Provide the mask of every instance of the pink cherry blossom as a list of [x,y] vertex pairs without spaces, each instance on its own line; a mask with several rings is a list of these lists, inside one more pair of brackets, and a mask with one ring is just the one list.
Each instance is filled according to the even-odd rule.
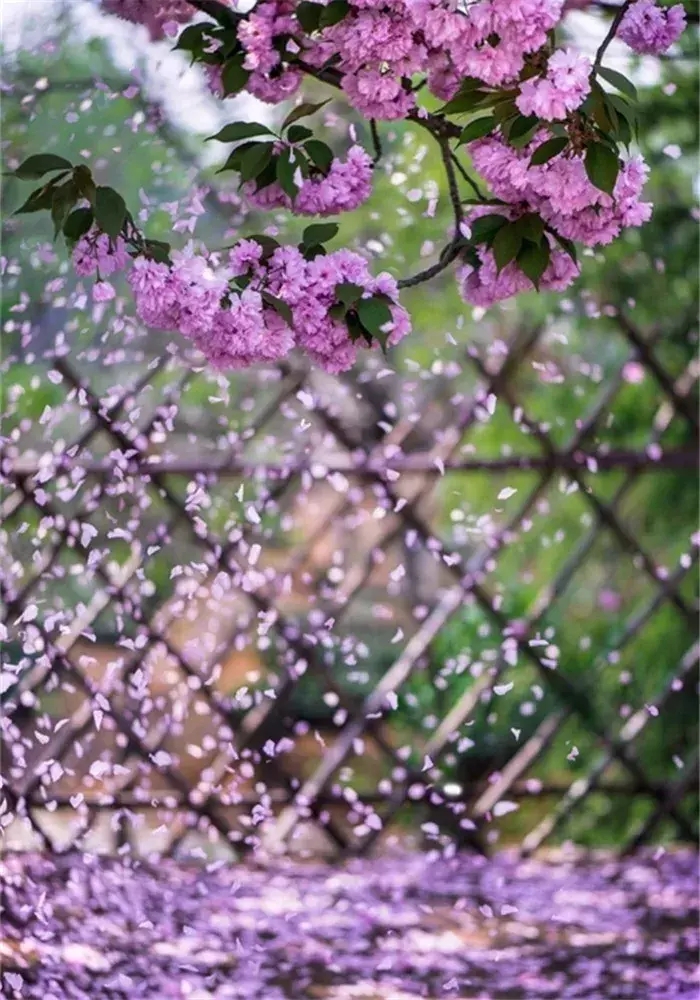
[[116,291],[111,283],[106,281],[100,281],[95,284],[92,290],[93,300],[96,302],[105,302],[113,300],[116,295]]
[[567,114],[577,109],[584,101],[591,89],[590,77],[592,65],[589,59],[572,49],[556,51],[548,60],[546,76],[528,79],[521,84],[520,93],[516,100],[516,105],[524,116],[534,115],[543,120],[552,121],[566,118]]
[[254,184],[246,185],[245,192],[252,203],[262,208],[286,207],[293,210],[295,214],[326,216],[354,210],[371,196],[372,160],[362,147],[355,145],[348,152],[345,159],[334,158],[328,173],[304,179],[296,196],[293,201],[276,182],[256,192]]
[[173,23],[184,24],[191,20],[194,14],[194,8],[185,0],[138,0],[102,0],[102,5],[106,11],[132,23],[143,24],[147,27],[153,41],[162,38],[166,35],[166,26]]
[[618,37],[637,53],[644,54],[658,54],[666,51],[676,42],[685,29],[687,18],[682,4],[677,4],[672,7],[661,7],[653,0],[636,0],[625,13],[619,28]]
[[84,277],[92,276],[98,274],[103,278],[123,269],[129,264],[131,259],[127,251],[125,241],[120,237],[113,241],[105,234],[101,233],[95,228],[89,233],[82,237],[76,244],[72,254],[73,264],[77,274]]

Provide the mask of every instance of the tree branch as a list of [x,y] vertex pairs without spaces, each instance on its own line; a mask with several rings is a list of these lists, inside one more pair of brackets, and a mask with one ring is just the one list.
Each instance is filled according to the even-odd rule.
[[370,130],[374,148],[375,156],[374,154],[373,161],[374,165],[377,165],[381,159],[383,153],[382,149],[381,140],[376,121],[375,119],[370,119]]
[[[428,131],[439,146],[447,178],[450,198],[453,209],[455,224],[455,231],[452,239],[443,249],[439,259],[434,265],[412,276],[398,281],[399,289],[413,287],[429,280],[448,268],[456,258],[463,238],[460,229],[463,218],[463,206],[455,172],[455,163],[461,174],[474,189],[481,203],[485,200],[461,166],[449,146],[449,139],[458,137],[461,133],[460,127],[440,116],[422,110],[409,113],[407,119]],[[341,89],[341,74],[332,68],[318,71],[301,60],[297,60],[299,67],[308,75],[337,89]],[[369,121],[376,152],[381,155],[378,132],[375,139],[376,123],[373,119]]]
[[461,240],[461,236],[458,235],[452,242],[445,247],[438,262],[425,270],[407,278],[399,280],[397,283],[398,288],[402,289],[416,286],[430,280],[437,275],[448,268],[458,256]]
[[[452,151],[451,156],[454,165],[460,175],[471,188],[474,192],[478,201],[486,203],[488,199],[481,193],[474,180],[466,171],[456,154]],[[463,200],[462,199],[462,204],[468,203]]]
[[617,10],[609,30],[598,50],[594,61],[593,70],[594,74],[598,70],[602,63],[605,52],[613,40],[624,16],[634,0],[625,0]]

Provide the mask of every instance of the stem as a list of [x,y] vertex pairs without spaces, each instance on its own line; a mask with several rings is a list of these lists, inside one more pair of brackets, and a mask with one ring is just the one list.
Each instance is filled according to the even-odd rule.
[[597,52],[594,63],[593,68],[594,73],[598,70],[602,63],[605,52],[613,40],[616,34],[622,19],[634,0],[625,0],[617,10],[609,30]]
[[430,280],[437,275],[448,268],[457,257],[462,238],[459,236],[444,248],[439,261],[430,267],[408,278],[402,279],[397,282],[398,288],[402,289],[416,286]]
[[463,212],[459,190],[453,162],[453,155],[449,145],[449,139],[442,137],[436,137],[439,144],[448,183],[448,188],[455,219],[455,239],[460,236],[460,227],[463,217]]
[[[465,181],[471,187],[475,194],[478,202],[485,202],[487,200],[478,188],[473,178],[468,174],[463,166],[460,162],[456,154],[452,151],[451,156],[453,163],[460,175]],[[470,203],[463,199],[461,203],[465,204]]]
[[381,139],[375,119],[370,119],[370,130],[375,153],[373,160],[374,165],[378,164],[382,156],[383,152],[381,143]]

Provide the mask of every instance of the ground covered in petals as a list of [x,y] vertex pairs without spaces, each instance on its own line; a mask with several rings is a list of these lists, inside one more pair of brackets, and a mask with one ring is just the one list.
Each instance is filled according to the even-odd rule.
[[104,998],[287,1000],[310,997],[337,1000],[405,1000],[414,997],[490,1000],[553,998],[695,1000],[698,995],[698,927],[697,858],[694,853],[657,851],[622,861],[576,856],[520,861],[505,852],[488,861],[472,856],[389,856],[334,867],[312,863],[239,864],[117,861],[74,854],[50,859],[35,855],[7,855],[0,863],[2,891],[2,997],[53,1000]]

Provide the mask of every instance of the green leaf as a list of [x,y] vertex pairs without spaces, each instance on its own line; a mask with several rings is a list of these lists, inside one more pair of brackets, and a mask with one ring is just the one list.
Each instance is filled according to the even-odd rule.
[[306,33],[311,34],[319,28],[321,15],[324,9],[321,4],[304,1],[297,4],[295,12],[298,22]]
[[251,141],[249,142],[244,142],[231,152],[223,167],[216,173],[219,173],[231,170],[239,171],[243,157],[248,150],[258,145],[256,142]]
[[625,146],[629,146],[633,138],[637,138],[638,130],[638,116],[636,110],[624,99],[618,95],[614,94],[607,94],[607,103],[614,109],[618,117],[616,134],[619,139]]
[[39,188],[32,192],[24,203],[16,210],[14,214],[26,214],[44,210],[50,210],[56,184],[69,174],[63,173],[47,184]]
[[538,128],[540,124],[539,119],[535,116],[527,116],[518,115],[509,126],[507,134],[510,143],[513,144],[513,140],[524,138]]
[[127,217],[127,208],[123,198],[119,193],[110,187],[99,186],[96,188],[94,209],[95,221],[101,230],[113,239],[119,235]]
[[304,229],[302,236],[302,244],[306,249],[314,246],[325,243],[335,237],[340,229],[337,223],[321,223],[319,224],[313,224]]
[[248,122],[235,122],[225,126],[215,135],[208,137],[205,141],[210,141],[214,140],[226,143],[235,142],[254,136],[265,135],[273,136],[274,135],[268,127],[260,123]]
[[617,153],[608,146],[600,142],[596,142],[589,146],[586,152],[584,163],[588,178],[594,186],[612,196],[620,168],[620,161]]
[[483,137],[492,132],[496,126],[496,122],[491,114],[489,116],[478,118],[469,123],[462,131],[458,141],[458,145],[470,142]]
[[491,245],[497,267],[499,273],[510,263],[516,258],[522,244],[522,234],[518,229],[516,224],[511,223],[503,227],[497,232]]
[[540,281],[550,262],[550,248],[547,242],[537,243],[526,240],[517,254],[516,262],[521,271],[528,277],[538,291]]
[[91,229],[94,219],[92,208],[76,208],[67,218],[63,225],[63,232],[66,239],[73,241],[77,241]]
[[477,90],[483,87],[483,82],[480,78],[466,76],[462,80],[459,89],[458,94],[462,94]]
[[247,83],[251,72],[244,68],[243,63],[245,57],[242,52],[228,61],[223,68],[221,80],[225,96],[230,96],[239,93]]
[[289,326],[293,326],[293,314],[291,309],[288,304],[279,298],[266,291],[261,291],[261,299],[269,306],[275,310],[285,321]]
[[528,145],[534,138],[540,126],[540,122],[538,125],[533,127],[525,133],[514,138],[508,136],[507,139],[509,145],[516,149],[521,149]]
[[243,181],[250,181],[257,177],[264,169],[269,162],[272,156],[272,145],[268,143],[254,143],[251,148],[247,149],[241,158],[239,172]]
[[276,173],[277,180],[283,190],[293,201],[296,197],[299,189],[296,182],[295,177],[298,165],[296,161],[292,162],[290,148],[285,148],[279,157],[277,162]]
[[616,125],[616,112],[608,105],[606,92],[601,88],[599,84],[594,83],[589,97],[590,107],[592,116],[599,127],[604,133],[608,133],[614,130]]
[[194,60],[203,51],[206,43],[205,37],[211,28],[210,24],[203,22],[187,26],[180,34],[174,49],[184,51],[191,53]]
[[625,119],[633,126],[637,124],[638,120],[638,115],[636,109],[632,106],[623,98],[615,94],[606,94],[607,101],[615,109],[619,116]]
[[539,145],[532,155],[529,162],[529,166],[537,166],[545,164],[558,155],[568,146],[569,142],[568,137],[559,137],[550,139]]
[[365,330],[358,317],[351,312],[346,314],[345,319],[350,339],[354,343],[360,340],[364,340],[370,347],[372,344],[372,337],[369,331]]
[[328,314],[333,320],[338,321],[343,320],[345,316],[347,311],[345,306],[341,304],[335,304],[329,309]]
[[309,247],[303,251],[303,255],[306,260],[310,261],[314,259],[318,256],[323,256],[327,255],[326,249],[321,245],[315,245]]
[[307,179],[311,176],[313,165],[306,154],[303,150],[298,153],[298,160],[297,164],[303,179]]
[[444,105],[440,110],[441,114],[452,115],[464,114],[476,109],[484,98],[488,96],[487,92],[482,90],[475,90],[456,96]]
[[351,282],[344,282],[335,285],[335,296],[337,300],[346,306],[354,305],[362,296],[364,292],[363,287]]
[[629,148],[633,138],[633,130],[628,120],[621,116],[618,123],[617,136],[618,140],[624,147]]
[[306,139],[312,138],[313,134],[312,130],[300,125],[292,125],[289,129],[287,135],[288,142],[295,143],[302,142]]
[[279,157],[273,154],[269,162],[261,172],[255,177],[256,191],[260,191],[269,186],[277,182],[277,166]]
[[163,241],[153,240],[146,240],[145,244],[148,256],[155,261],[159,263],[167,264],[171,264],[170,255],[170,251],[171,247],[169,243]]
[[517,228],[523,239],[528,240],[535,244],[540,244],[544,231],[544,222],[540,216],[535,213],[531,212],[520,217],[514,224]]
[[467,112],[474,109],[483,100],[488,97],[492,97],[493,93],[483,89],[483,81],[468,77],[463,80],[456,95],[441,108],[439,109],[441,114],[458,114]]
[[94,205],[96,190],[96,186],[90,170],[86,165],[82,164],[75,168],[73,175],[75,181],[79,192],[82,196],[90,201],[91,205]]
[[54,239],[58,237],[69,213],[76,203],[78,199],[79,195],[75,182],[71,179],[60,187],[54,189],[51,208],[51,217],[54,224]]
[[202,13],[206,14],[216,21],[223,27],[228,27],[237,28],[242,16],[236,14],[229,6],[217,0],[189,0],[190,4]]
[[498,122],[503,123],[519,114],[514,100],[511,98],[508,99],[502,100],[495,104],[493,108],[493,113]]
[[304,117],[311,116],[331,101],[328,99],[318,103],[303,103],[292,109],[285,119],[282,125],[282,129],[288,128],[288,126]]
[[333,162],[333,150],[325,143],[316,139],[311,139],[304,144],[304,149],[314,164],[323,174],[327,174]]
[[64,158],[54,154],[36,154],[26,159],[16,170],[12,172],[15,177],[22,180],[32,180],[39,179],[47,173],[58,170],[68,170],[72,169],[72,164]]
[[347,0],[332,0],[332,2],[323,7],[320,17],[319,26],[322,29],[333,26],[345,18],[350,10],[350,6]]
[[554,237],[575,264],[578,264],[578,258],[575,244],[569,239],[562,236],[553,230],[548,230]]
[[499,230],[509,222],[503,215],[493,213],[477,218],[471,225],[471,233],[470,242],[476,244],[485,242],[490,243],[493,238]]
[[219,48],[215,51],[203,54],[203,61],[211,62],[216,65],[219,65],[238,53],[241,53],[243,48],[238,37],[238,28],[225,29],[221,28],[217,28],[210,33],[219,43]]
[[638,94],[636,89],[632,82],[622,74],[615,70],[606,67],[600,66],[597,71],[599,75],[619,91],[627,96],[634,102],[638,102]]
[[385,349],[388,333],[383,328],[388,324],[393,322],[392,312],[387,302],[375,296],[361,299],[357,304],[356,309],[358,317],[364,329]]

